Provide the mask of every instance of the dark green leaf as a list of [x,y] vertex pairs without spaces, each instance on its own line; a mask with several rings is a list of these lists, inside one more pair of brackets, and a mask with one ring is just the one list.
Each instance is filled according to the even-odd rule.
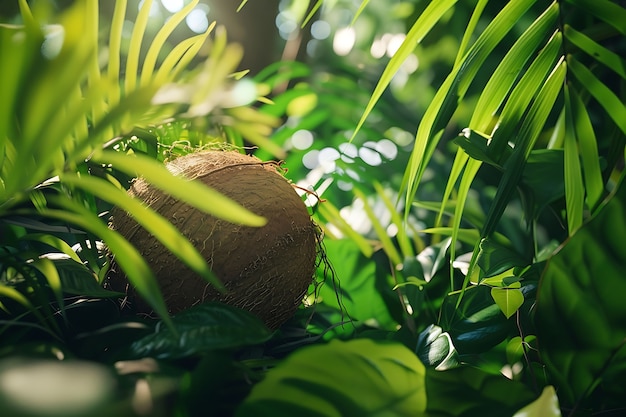
[[272,334],[257,317],[243,310],[223,304],[210,302],[194,306],[171,318],[176,335],[167,326],[157,325],[155,332],[133,343],[130,350],[132,355],[136,357],[153,357],[163,359],[173,359],[191,356],[211,350],[226,349],[232,349],[262,343],[268,340]]
[[504,340],[514,324],[508,321],[491,296],[491,287],[480,285],[467,289],[463,294],[461,302],[458,308],[456,307],[460,292],[446,297],[442,306],[440,324],[442,328],[450,334],[459,354],[485,352]]
[[525,384],[510,380],[499,374],[490,374],[472,367],[463,367],[442,371],[426,370],[426,389],[428,401],[426,416],[439,417],[494,417],[511,416],[520,408],[534,400],[536,396]]
[[498,242],[494,239],[486,238],[481,241],[479,246],[480,250],[478,257],[477,263],[481,268],[485,277],[490,277],[501,273],[512,268],[526,265],[530,262],[510,247]]
[[[622,394],[611,393],[612,398],[625,407],[622,382],[626,379],[626,306],[623,299],[626,292],[626,281],[623,274],[626,269],[626,247],[622,238],[626,233],[626,183],[622,182],[613,198],[589,221],[572,236],[549,261],[540,282],[535,320],[541,356],[564,405],[573,405],[589,396],[600,381],[607,386],[616,385],[622,387]],[[600,388],[600,395],[609,398],[609,394]]]
[[605,0],[568,0],[568,2],[572,3],[589,13],[608,23],[618,30],[622,35],[626,35],[626,9],[620,6],[613,1]]
[[98,283],[97,278],[93,271],[83,264],[74,261],[70,259],[59,259],[53,260],[60,278],[63,292],[82,296],[104,298],[123,297],[125,294],[106,290]]
[[424,387],[425,367],[414,354],[401,344],[380,342],[364,339],[347,342],[333,340],[327,345],[314,346],[297,351],[268,373],[265,379],[254,387],[250,395],[236,413],[237,417],[250,416],[263,417],[324,416],[404,416],[411,417],[423,415],[427,402]]

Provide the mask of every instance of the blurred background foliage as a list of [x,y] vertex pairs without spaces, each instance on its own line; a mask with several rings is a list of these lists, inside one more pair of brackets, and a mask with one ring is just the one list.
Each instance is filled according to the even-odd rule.
[[[79,172],[124,189],[136,174],[110,153],[85,162],[81,152],[33,178],[18,203],[0,205],[2,337],[0,379],[25,365],[12,359],[16,354],[59,359],[68,366],[49,370],[52,379],[74,367],[93,378],[93,401],[82,408],[105,415],[202,415],[209,407],[217,415],[298,415],[315,409],[316,415],[377,415],[381,404],[393,404],[396,415],[621,415],[625,407],[621,383],[625,361],[621,267],[625,265],[619,238],[623,233],[624,107],[625,12],[623,1],[490,1],[251,1],[236,3],[203,0],[182,12],[188,1],[98,1],[97,66],[106,67],[111,32],[119,31],[119,83],[125,83],[134,61],[145,63],[157,42],[156,69],[190,39],[198,46],[174,82],[155,84],[152,97],[164,97],[163,108],[126,106],[136,123],[106,125],[101,136],[94,139],[92,108],[85,111],[91,147],[161,161],[205,147],[243,147],[263,159],[280,159],[325,234],[325,260],[298,315],[273,335],[246,313],[221,306],[204,306],[179,319],[145,320],[123,314],[114,294],[101,288],[109,263],[101,247],[102,229],[64,217],[46,216],[44,208],[77,213],[102,225],[112,204],[123,204],[123,198],[105,198],[67,173]],[[45,9],[43,23],[54,23],[75,1],[33,2],[33,10]],[[4,31],[24,23],[16,1],[0,4]],[[188,86],[221,92],[210,105],[191,94]],[[135,285],[144,286],[147,299],[159,304],[149,278],[138,271]],[[156,35],[175,15],[182,19],[165,40]],[[38,79],[47,69],[34,70],[26,78]],[[56,395],[73,405],[66,388]],[[45,181],[61,174],[60,182]]]

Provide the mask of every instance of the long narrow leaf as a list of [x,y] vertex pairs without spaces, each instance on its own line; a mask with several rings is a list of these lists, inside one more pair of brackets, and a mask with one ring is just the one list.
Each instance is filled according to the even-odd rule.
[[358,123],[352,136],[351,141],[355,137],[369,115],[398,70],[406,59],[429,32],[432,28],[451,7],[455,4],[457,0],[444,0],[431,2],[410,29],[405,39],[400,47],[390,60],[382,74]]
[[462,40],[461,40],[454,64],[454,67],[458,66],[468,51],[467,50],[471,39],[474,35],[474,31],[479,22],[485,7],[489,0],[479,0],[472,13],[472,15],[464,32]]
[[164,25],[155,36],[146,55],[142,68],[141,74],[140,85],[145,85],[151,80],[156,64],[159,53],[161,50],[167,39],[177,27],[194,8],[198,3],[199,0],[193,0],[179,11],[169,18]]
[[488,238],[495,230],[496,226],[514,191],[521,177],[527,157],[542,129],[554,105],[556,99],[561,90],[566,71],[566,66],[564,62],[559,62],[541,88],[522,123],[515,141],[516,147],[505,167],[505,173],[498,187],[497,192],[486,219],[481,235]]
[[[599,204],[604,192],[604,188],[601,170],[596,137],[591,121],[590,117],[579,95],[575,90],[566,87],[566,91],[569,95],[569,109],[578,147],[578,152],[582,161],[582,165],[588,204],[592,209]],[[566,100],[566,112],[568,108]],[[567,180],[568,176],[566,173],[565,177]]]
[[135,87],[137,83],[137,79],[141,46],[146,29],[152,4],[152,0],[145,0],[141,6],[133,28],[130,40],[125,71],[125,94],[129,94]]
[[609,24],[619,31],[622,35],[626,35],[626,9],[620,6],[613,1],[607,0],[566,0],[570,3],[574,4],[588,13],[593,15]]
[[108,46],[109,50],[107,72],[107,79],[109,79],[108,100],[109,107],[115,105],[119,102],[121,96],[120,85],[120,70],[121,66],[120,61],[123,30],[127,5],[127,0],[116,0],[110,29]]
[[583,88],[587,89],[607,113],[623,133],[626,134],[626,106],[614,92],[600,80],[586,67],[572,56],[568,56],[568,68],[580,83]]
[[432,102],[419,125],[415,143],[403,180],[403,187],[406,187],[407,206],[411,203],[415,195],[419,182],[431,155],[426,153],[427,149],[433,150],[441,135],[457,107],[459,101],[464,95],[484,62],[497,45],[535,1],[529,0],[522,0],[508,3],[492,21],[473,45],[459,65],[453,69],[437,92]]
[[564,143],[564,170],[567,222],[569,235],[572,236],[577,229],[582,225],[583,219],[584,189],[583,181],[581,173],[576,133],[576,124],[575,117],[577,116],[576,112],[573,108],[573,100],[569,86],[565,86],[565,113],[566,125]]
[[555,23],[559,12],[558,4],[554,3],[521,35],[502,60],[490,78],[475,106],[475,110],[469,123],[469,127],[480,132],[491,133],[487,131],[497,111],[506,99],[529,59],[533,57],[534,53],[540,46]]
[[564,32],[565,37],[569,42],[578,47],[599,62],[600,62],[619,75],[622,79],[626,79],[626,60],[593,40],[587,36],[585,34],[574,29],[570,25],[565,25]]
[[401,257],[397,249],[368,202],[367,198],[363,192],[356,188],[353,191],[356,197],[360,199],[363,203],[363,207],[366,214],[370,221],[385,252],[394,266],[402,264],[403,259]]

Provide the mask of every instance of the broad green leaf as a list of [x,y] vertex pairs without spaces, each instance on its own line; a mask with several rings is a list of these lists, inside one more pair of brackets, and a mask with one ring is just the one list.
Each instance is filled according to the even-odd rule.
[[512,416],[514,417],[561,417],[561,413],[557,394],[553,386],[548,386],[543,389],[541,396],[531,403],[521,409]]
[[508,379],[500,374],[492,374],[470,366],[461,367],[442,371],[426,370],[426,392],[428,400],[425,416],[430,417],[494,417],[511,416],[515,412],[535,399],[536,395],[526,384]]
[[[393,295],[386,280],[380,280],[376,273],[376,264],[372,258],[364,256],[358,246],[351,239],[333,240],[327,239],[324,244],[326,254],[336,276],[326,277],[325,284],[318,289],[318,297],[321,302],[337,309],[344,309],[349,317],[360,322],[375,319],[380,327],[389,330],[394,329],[397,325],[385,301],[385,296],[389,297]],[[323,266],[319,267],[318,276],[324,276]],[[341,297],[337,294],[338,289],[350,297]],[[337,281],[340,288],[335,288]]]
[[63,183],[84,189],[101,199],[107,201],[129,213],[133,218],[153,236],[161,242],[166,248],[180,259],[194,271],[218,288],[224,288],[212,272],[203,256],[198,251],[180,231],[166,219],[145,205],[139,200],[132,197],[125,191],[116,187],[108,181],[93,176],[76,176],[68,174],[60,177]]
[[444,1],[431,2],[412,26],[401,46],[390,60],[383,72],[357,125],[353,133],[351,140],[353,140],[387,87],[390,83],[394,76],[406,59],[429,32],[432,28],[451,7],[455,4],[457,0],[442,0]]
[[417,416],[424,415],[427,403],[424,381],[426,370],[415,354],[401,344],[380,342],[364,339],[345,342],[334,340],[328,344],[299,349],[266,375],[265,379],[253,387],[252,391],[235,413],[235,417],[252,416],[262,417],[303,416],[333,417],[346,416]]
[[237,203],[197,181],[193,181],[172,175],[161,163],[145,156],[139,155],[130,156],[113,151],[103,151],[93,157],[93,161],[105,164],[112,164],[115,168],[132,176],[141,176],[149,183],[178,199],[187,203],[205,212],[229,221],[250,226],[263,226],[267,220],[244,208]]
[[580,48],[599,62],[603,63],[608,68],[618,74],[621,78],[626,79],[626,60],[593,40],[583,33],[578,31],[566,24],[564,30],[565,38],[570,42]]
[[524,296],[519,288],[501,288],[495,287],[491,289],[491,296],[507,319],[517,312],[517,311],[522,305],[524,301]]
[[441,311],[440,326],[449,333],[459,354],[467,354],[483,352],[487,351],[504,340],[515,325],[507,320],[500,309],[491,296],[491,288],[481,285],[470,287],[463,292],[458,292],[447,296],[444,300]]
[[574,4],[585,11],[595,16],[601,20],[611,25],[623,35],[626,35],[626,9],[617,4],[613,1],[607,0],[566,0],[570,3]]
[[156,325],[155,332],[132,343],[130,350],[131,356],[139,358],[144,357],[152,357],[160,359],[178,359],[196,355],[212,350],[234,349],[263,343],[271,337],[272,333],[257,317],[246,311],[225,304],[208,302],[196,305],[176,315],[171,318],[176,334],[170,328],[160,325]]
[[40,257],[32,262],[31,265],[42,274],[48,285],[54,294],[56,301],[60,305],[61,312],[64,316],[63,308],[64,304],[63,293],[60,276],[53,261],[44,257]]
[[539,285],[536,313],[534,319],[542,360],[564,406],[571,406],[585,400],[595,390],[596,398],[613,399],[618,405],[625,406],[623,394],[609,388],[615,384],[620,387],[626,376],[626,304],[623,299],[626,289],[624,274],[626,267],[626,247],[623,243],[623,237],[626,232],[626,183],[622,182],[613,197],[586,223],[572,236],[548,262]]
[[572,108],[572,91],[566,84],[565,89],[565,124],[564,151],[564,171],[565,187],[566,207],[568,230],[570,237],[581,225],[583,220],[584,200],[584,196],[585,188],[583,182],[579,156],[579,147],[577,142],[576,121],[575,117],[578,116]]
[[562,149],[536,149],[531,152],[526,162],[522,176],[520,186],[520,190],[528,206],[533,210],[531,216],[532,218],[536,218],[544,207],[555,201],[562,198],[565,192],[564,185],[564,153]]
[[580,83],[582,88],[586,89],[597,101],[598,103],[607,113],[623,133],[626,134],[626,106],[618,96],[607,86],[600,80],[584,65],[570,55],[567,60],[569,70]]
[[490,277],[501,273],[512,268],[517,267],[525,266],[529,264],[530,260],[524,257],[512,248],[510,244],[506,245],[501,243],[495,239],[489,238],[485,238],[480,241],[477,263],[480,267],[485,277]]

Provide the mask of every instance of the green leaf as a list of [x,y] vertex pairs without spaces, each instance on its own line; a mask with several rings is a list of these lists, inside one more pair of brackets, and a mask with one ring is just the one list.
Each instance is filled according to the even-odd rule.
[[510,245],[505,245],[494,239],[486,238],[480,241],[477,263],[481,268],[485,277],[490,277],[501,273],[514,267],[525,266],[529,263],[529,260],[525,259],[516,251],[511,248]]
[[495,287],[491,289],[491,296],[507,319],[517,312],[517,311],[522,305],[524,301],[524,296],[519,288],[501,288]]
[[[445,128],[457,107],[459,102],[464,96],[478,71],[497,45],[534,2],[530,0],[521,0],[507,3],[479,37],[459,64],[455,66],[437,92],[435,97],[426,111],[419,125],[413,150],[403,180],[402,189],[406,189],[407,207],[412,201],[417,191],[417,187],[427,164]],[[431,5],[439,3],[434,1]]]
[[83,264],[76,262],[71,259],[56,259],[54,263],[58,272],[63,292],[65,293],[90,297],[105,298],[122,297],[126,294],[105,290],[98,282],[98,278],[93,271]]
[[570,236],[580,227],[583,221],[584,199],[584,192],[585,192],[580,164],[576,130],[576,126],[577,122],[575,118],[577,116],[572,109],[571,89],[566,84],[565,89],[565,125],[564,148],[564,171],[565,187],[566,207],[568,231]]
[[568,2],[574,4],[588,13],[594,15],[601,20],[607,22],[620,32],[622,35],[626,35],[626,9],[625,9],[612,1],[606,0],[568,0]]
[[593,40],[583,33],[578,31],[566,24],[564,30],[565,38],[570,42],[580,48],[599,62],[603,63],[608,68],[618,74],[621,78],[626,79],[626,60]]
[[565,64],[560,61],[553,69],[537,93],[522,122],[515,140],[516,147],[505,165],[504,174],[498,186],[497,192],[489,211],[481,233],[483,237],[489,236],[493,233],[521,178],[528,155],[544,126],[548,117],[561,90],[566,72]]
[[[557,3],[552,3],[530,27],[526,29],[507,53],[491,76],[474,108],[475,109],[468,127],[484,132],[490,133],[488,129],[493,124],[493,120],[500,106],[504,103],[519,77],[524,70],[528,60],[532,58],[554,26],[558,17],[559,7]],[[489,159],[476,158],[487,162]]]
[[536,396],[525,384],[505,378],[500,374],[491,374],[474,367],[465,366],[444,371],[427,370],[426,377],[426,390],[428,401],[425,415],[435,417],[494,417],[511,416],[515,411],[534,400]]
[[427,402],[424,384],[425,368],[416,356],[401,344],[380,342],[364,339],[345,342],[334,340],[328,344],[299,349],[275,368],[268,372],[264,380],[255,385],[251,393],[235,413],[235,417],[252,416],[262,417],[303,416],[311,417],[368,416],[423,416]]
[[[514,325],[508,321],[502,313],[498,305],[494,303],[489,287],[482,285],[470,287],[462,293],[458,292],[450,295],[444,299],[441,312],[440,326],[451,335],[454,344],[460,354],[484,352],[503,341]],[[462,298],[459,305],[458,300],[462,294]]]
[[623,242],[623,237],[626,233],[626,183],[622,182],[614,195],[598,213],[572,236],[548,262],[539,285],[536,314],[534,318],[542,359],[564,405],[569,406],[579,403],[597,390],[598,398],[611,399],[622,407],[626,406],[623,395],[609,390],[612,384],[620,385],[626,378],[626,305],[622,297],[626,292],[626,281],[623,274],[626,269],[626,247]]
[[232,200],[213,190],[198,181],[193,181],[172,175],[161,163],[145,156],[137,155],[131,156],[113,151],[103,151],[93,157],[94,162],[105,164],[112,164],[115,168],[132,176],[141,176],[149,183],[162,190],[170,195],[214,216],[236,223],[252,226],[263,226],[267,220],[251,212]]
[[409,55],[413,52],[415,48],[423,39],[428,34],[432,28],[451,7],[455,4],[457,0],[442,0],[444,1],[431,2],[412,26],[402,44],[386,66],[374,90],[371,95],[370,99],[353,133],[351,140],[353,140],[378,101],[396,73]]
[[519,410],[513,417],[561,417],[561,413],[557,394],[553,386],[548,386],[543,389],[541,396],[531,403]]
[[[350,318],[359,321],[365,321],[374,319],[381,328],[392,330],[398,325],[393,318],[385,302],[385,296],[391,292],[389,285],[386,281],[380,282],[376,274],[376,264],[372,258],[364,256],[357,245],[351,239],[333,240],[327,239],[324,243],[326,255],[337,277],[327,277],[325,284],[318,289],[318,296],[323,303],[338,309],[344,308]],[[321,265],[317,276],[324,276],[323,265]],[[350,296],[338,298],[337,290]],[[332,279],[336,280],[340,284],[338,289]]]
[[626,106],[618,96],[607,86],[600,80],[584,65],[577,60],[572,56],[568,56],[567,62],[569,70],[580,83],[582,87],[588,91],[596,99],[598,103],[607,113],[613,121],[624,134],[626,134]]
[[130,354],[134,357],[154,357],[160,359],[177,359],[196,355],[212,350],[234,349],[265,342],[271,337],[272,333],[257,317],[246,311],[220,303],[209,302],[196,305],[172,317],[172,322],[175,333],[168,327],[157,325],[154,333],[135,341],[130,348]]

